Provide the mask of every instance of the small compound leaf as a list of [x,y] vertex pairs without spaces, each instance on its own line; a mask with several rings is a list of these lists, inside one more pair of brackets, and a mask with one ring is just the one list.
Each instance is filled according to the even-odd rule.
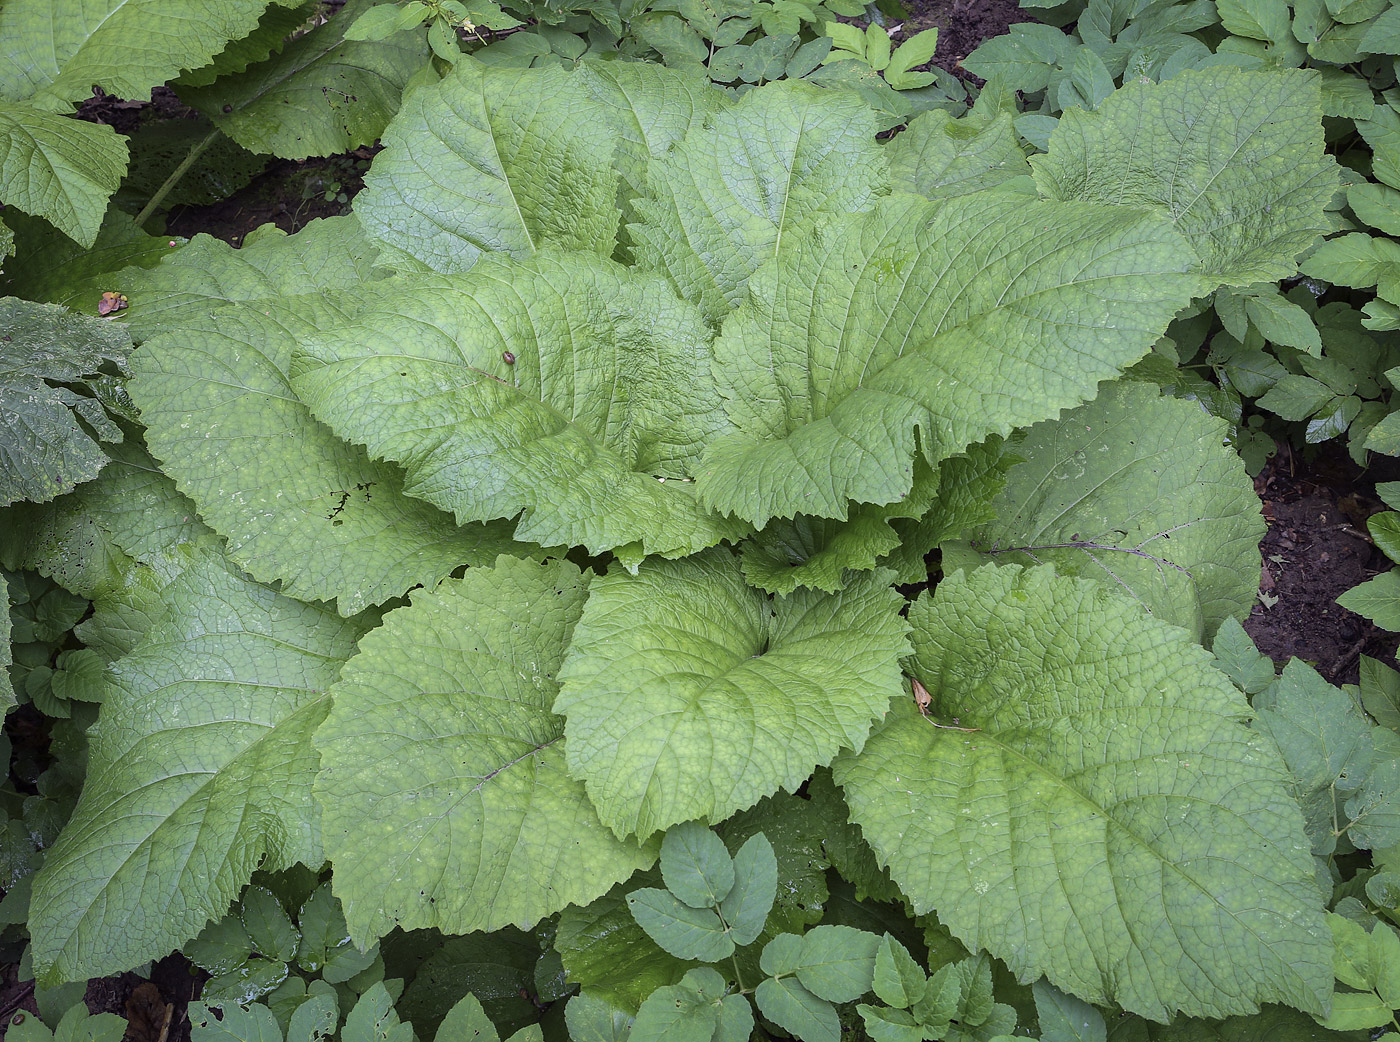
[[1105,99],[1097,110],[1067,109],[1051,136],[1048,153],[1031,159],[1037,186],[1044,197],[1156,208],[1167,215],[1198,251],[1203,272],[1231,286],[1274,281],[1295,274],[1297,257],[1331,228],[1324,211],[1338,185],[1338,164],[1324,151],[1319,80],[1316,72],[1288,69],[1251,71],[1221,66],[1183,72],[1159,85],[1132,81]]
[[110,973],[162,955],[197,933],[207,920],[222,916],[255,869],[323,863],[318,815],[312,802],[310,781],[317,761],[310,736],[329,708],[325,694],[363,629],[323,607],[293,601],[239,577],[221,560],[205,556],[163,592],[168,611],[132,653],[112,665],[101,717],[95,726],[83,795],[36,879],[30,920],[36,969],[43,981],[73,980]]
[[410,1024],[401,1023],[394,1006],[394,1001],[383,982],[378,982],[361,995],[355,1006],[348,1014],[341,1033],[341,1042],[413,1042],[415,1036]]
[[760,966],[763,972],[772,976],[784,975],[789,976],[794,974],[800,961],[802,947],[800,934],[782,933],[775,937],[765,945],[760,960]]
[[912,1015],[903,1009],[895,1008],[877,1007],[862,1003],[856,1007],[861,1015],[868,1035],[876,1042],[922,1042],[926,1038],[924,1027],[918,1023]]
[[777,893],[778,867],[773,847],[764,834],[758,833],[747,839],[734,856],[735,884],[723,901],[720,908],[721,915],[730,928],[730,935],[736,944],[741,946],[753,943],[762,932]]
[[104,366],[123,372],[131,342],[125,331],[101,321],[71,313],[65,308],[8,297],[0,298],[0,507],[20,501],[46,502],[97,476],[109,458],[73,410],[73,393],[61,385],[96,377]]
[[265,887],[253,886],[246,889],[240,901],[240,919],[256,952],[265,958],[280,962],[290,962],[296,954],[299,939],[297,931],[277,897]]
[[690,971],[678,985],[659,988],[644,1001],[639,1009],[629,1037],[629,1042],[668,1042],[680,1039],[710,1040],[719,1026],[720,1011],[718,1003],[705,993],[701,986],[713,985],[710,976],[719,981],[719,989],[723,988],[723,980],[709,967]]
[[854,1001],[871,990],[877,952],[881,943],[880,935],[846,926],[823,924],[804,933],[795,973],[801,984],[818,997],[837,1003]]
[[661,845],[660,866],[663,878],[669,891],[680,900],[694,908],[709,908],[719,906],[735,885],[736,867],[723,842],[712,830],[697,822],[686,822],[668,830]]
[[565,774],[564,721],[550,712],[560,660],[587,596],[588,578],[566,561],[542,566],[502,556],[492,568],[474,568],[392,612],[365,641],[332,693],[334,707],[315,738],[322,762],[316,785],[328,854],[336,866],[335,883],[352,935],[361,946],[395,928],[437,927],[452,934],[538,921],[572,903],[586,903],[655,859],[655,847],[619,841],[597,819],[580,784]]
[[910,609],[917,651],[910,668],[933,695],[929,718],[902,698],[859,756],[842,754],[832,769],[865,836],[920,915],[933,908],[958,940],[1004,959],[1020,979],[1044,975],[1065,991],[1164,1020],[1175,1010],[1212,1017],[1255,1011],[1260,1001],[1281,1001],[1319,1013],[1331,992],[1331,969],[1314,868],[1286,770],[1272,742],[1243,726],[1249,704],[1181,630],[1153,618],[1107,587],[1053,575],[1049,569],[985,568],[952,575]]
[[925,994],[928,979],[923,970],[913,958],[903,944],[887,934],[883,938],[877,951],[872,986],[875,995],[883,1002],[903,1010],[911,1007]]
[[792,977],[767,978],[760,982],[754,994],[754,999],[763,1015],[804,1042],[839,1042],[841,1035],[839,1015],[832,1004],[814,995]]
[[274,1014],[265,1004],[255,1003],[245,1008],[232,1002],[209,1004],[193,1001],[187,1009],[191,1025],[191,1038],[196,1042],[283,1042],[283,1033]]
[[740,994],[726,995],[719,1003],[719,1021],[712,1042],[750,1042],[754,1028],[754,1018],[752,1008],[748,999]]
[[1046,981],[1042,980],[1032,985],[1041,1033],[1041,1042],[1106,1042],[1107,1030],[1103,1016],[1093,1007],[1079,998],[1065,993]]
[[[569,999],[565,1008],[565,1021],[571,1042],[625,1042],[636,1018],[589,991],[583,991]],[[442,1042],[454,1042],[453,1038],[446,1038]]]
[[712,908],[695,908],[683,903],[668,891],[656,888],[641,888],[627,895],[627,903],[638,923],[657,944],[678,959],[714,962],[724,959],[733,953],[735,946],[717,912]]
[[499,1035],[493,1022],[488,1018],[479,1000],[468,992],[448,1012],[438,1029],[436,1038],[444,1042],[464,1042],[469,1039],[482,1039],[486,1042],[498,1042]]
[[792,791],[842,747],[859,749],[873,724],[903,687],[898,661],[906,645],[899,598],[883,570],[862,574],[834,596],[803,589],[774,601],[744,584],[736,557],[721,549],[678,561],[647,561],[635,577],[617,569],[595,582],[563,667],[555,711],[567,717],[569,771],[584,780],[601,819],[620,836],[646,837],[683,820],[721,820],[781,788]]
[[1295,795],[1303,811],[1304,826],[1315,855],[1327,856],[1337,849],[1336,817],[1338,801],[1356,793],[1371,770],[1375,751],[1370,724],[1352,696],[1326,682],[1311,666],[1296,658],[1289,661],[1275,685],[1256,698],[1254,729],[1269,736],[1279,749],[1293,779]]
[[[1238,620],[1231,617],[1223,621],[1212,642],[1211,647],[1215,666],[1223,672],[1247,695],[1252,696],[1266,689],[1277,679],[1276,668],[1273,662],[1259,651]],[[1367,658],[1362,657],[1362,672],[1365,676]]]

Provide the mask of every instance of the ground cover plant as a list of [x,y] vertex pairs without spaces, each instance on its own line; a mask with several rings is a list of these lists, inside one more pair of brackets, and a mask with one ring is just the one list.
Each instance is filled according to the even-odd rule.
[[613,61],[511,66],[461,56],[402,93],[351,215],[229,246],[203,235],[184,245],[128,228],[101,250],[9,272],[26,297],[80,300],[101,319],[37,300],[5,300],[5,402],[30,426],[9,428],[1,531],[14,695],[55,718],[53,763],[29,765],[7,792],[9,885],[1,913],[37,982],[45,1019],[75,1038],[112,1030],[74,1007],[70,984],[182,950],[208,974],[193,1037],[594,1037],[1045,1038],[1348,1037],[1394,1023],[1395,676],[1372,662],[1354,695],[1293,664],[1279,678],[1238,629],[1257,593],[1261,518],[1228,421],[1160,387],[1167,335],[1211,300],[1260,298],[1327,232],[1340,170],[1325,153],[1321,77],[1298,69],[1199,68],[1106,94],[1094,117],[1060,119],[1028,162],[1004,91],[986,90],[965,117],[932,110],[883,143],[885,116],[862,95],[791,81],[725,93],[705,70]]

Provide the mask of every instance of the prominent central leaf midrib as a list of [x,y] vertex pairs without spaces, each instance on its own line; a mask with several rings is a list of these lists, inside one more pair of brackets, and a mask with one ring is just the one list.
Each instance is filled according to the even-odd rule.
[[[996,734],[983,731],[978,734],[977,741],[990,743],[1003,755],[1025,766],[1032,774],[1040,776],[1104,818],[1106,825],[1112,825],[1149,854],[1164,868],[1174,873],[1208,899],[1242,929],[1254,937],[1261,947],[1271,952],[1279,959],[1280,965],[1289,966],[1290,957],[1278,951],[1248,923],[1221,902],[1207,887],[1185,868],[1164,855],[1150,842],[1100,804],[1068,783],[1065,778],[1054,773],[1037,761],[1029,758],[1001,742]],[[932,737],[935,742],[946,744],[961,742],[963,738],[953,738],[942,733],[937,733]],[[1007,818],[1009,823],[1015,821],[1013,815]]]
[[[911,337],[922,323],[916,318],[900,338],[895,357],[872,374],[869,366],[876,352],[868,349],[867,359],[854,383],[847,387],[830,386],[819,391],[808,369],[810,413],[796,424],[823,419],[840,408],[850,394],[863,387],[895,393],[908,383],[896,372],[908,354],[930,361],[929,352],[943,338],[963,330],[973,331],[1003,313],[1024,313],[1027,304],[1070,290],[1080,290],[1101,284],[1144,277],[1136,270],[1108,271],[1086,277],[1080,271],[1051,285],[1034,287],[1008,300],[1007,293],[1032,265],[1045,263],[1060,254],[1077,250],[1081,243],[1067,239],[1047,253],[1036,252],[1033,245],[1041,237],[1053,238],[1061,233],[1053,224],[1044,228],[1030,244],[1018,244],[1014,251],[989,257],[977,273],[969,276],[943,306],[943,313],[917,346],[910,350]],[[960,299],[979,288],[981,273],[1022,252],[1031,256],[989,308],[949,321]],[[924,299],[914,314],[921,316],[961,258],[979,243],[970,238],[933,273],[919,270],[918,263],[909,264],[899,277],[903,287],[918,276]],[[897,314],[906,313],[902,288],[876,332],[861,341],[873,348],[882,343]],[[1133,257],[1143,249],[1140,242],[1125,241],[1085,259],[1096,268],[1120,253]],[[851,311],[860,295],[854,293],[846,304],[845,321],[837,361],[848,343]],[[1100,331],[1100,325],[1072,322],[1061,316],[1048,323],[1059,329],[1081,328]],[[862,276],[884,257],[877,248],[865,263]],[[1023,217],[1023,224],[1036,224],[1045,218]],[[884,238],[894,237],[899,229],[889,229]]]

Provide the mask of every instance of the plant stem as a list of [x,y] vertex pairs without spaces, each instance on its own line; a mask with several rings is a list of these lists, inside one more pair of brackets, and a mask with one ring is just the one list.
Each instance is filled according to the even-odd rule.
[[169,176],[135,218],[135,223],[139,228],[151,216],[168,194],[187,172],[202,153],[214,142],[221,131],[215,128],[204,138],[195,144],[187,155]]

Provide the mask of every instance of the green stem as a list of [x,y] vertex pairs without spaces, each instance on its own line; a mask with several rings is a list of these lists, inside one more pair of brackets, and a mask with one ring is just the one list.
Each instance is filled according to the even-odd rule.
[[195,144],[184,159],[167,178],[136,217],[135,222],[139,228],[153,214],[169,193],[188,171],[201,154],[214,142],[221,132],[216,127],[204,138]]
[[736,981],[739,986],[740,993],[747,994],[748,990],[744,985],[737,961],[736,953],[731,953],[731,961],[735,971],[735,977]]

